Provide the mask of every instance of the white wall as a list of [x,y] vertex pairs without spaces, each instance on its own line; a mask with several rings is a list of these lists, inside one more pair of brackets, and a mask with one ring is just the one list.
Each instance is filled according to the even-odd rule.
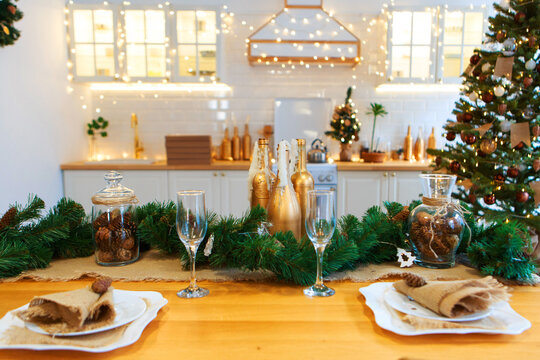
[[0,185],[0,212],[4,211],[13,202],[25,202],[29,193],[38,194],[50,206],[62,196],[62,183],[59,165],[63,162],[81,159],[86,153],[86,142],[83,125],[86,114],[82,112],[79,104],[73,100],[81,94],[76,90],[69,96],[67,92],[66,47],[64,20],[64,0],[27,0],[16,3],[26,15],[17,25],[22,34],[20,39],[12,46],[0,48],[0,162],[1,166]]

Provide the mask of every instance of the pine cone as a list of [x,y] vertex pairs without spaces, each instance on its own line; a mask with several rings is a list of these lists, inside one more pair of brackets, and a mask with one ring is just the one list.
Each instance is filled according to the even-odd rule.
[[405,273],[403,277],[408,287],[419,287],[423,286],[427,283],[424,278],[418,275],[410,273]]
[[96,244],[98,249],[105,251],[109,250],[110,248],[111,231],[107,228],[106,227],[102,227],[96,232],[95,237]]
[[123,229],[124,228],[124,224],[123,217],[121,214],[113,218],[109,225],[109,229],[114,231],[118,231]]
[[402,210],[397,214],[394,216],[393,216],[391,220],[395,222],[402,221],[407,221],[409,217],[410,213],[408,206],[404,206]]
[[116,255],[117,259],[120,261],[127,261],[132,259],[133,255],[131,251],[126,249],[121,248],[117,250]]
[[16,207],[12,207],[7,210],[7,212],[0,219],[0,231],[7,227],[11,225],[17,214],[17,209]]
[[93,225],[94,229],[97,230],[102,227],[107,227],[109,224],[109,213],[107,212],[105,212],[101,214],[94,220]]

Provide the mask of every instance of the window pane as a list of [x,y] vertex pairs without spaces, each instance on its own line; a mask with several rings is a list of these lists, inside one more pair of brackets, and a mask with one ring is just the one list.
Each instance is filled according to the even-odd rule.
[[148,76],[153,77],[163,77],[165,74],[165,47],[162,45],[148,45],[147,48],[148,60],[147,58],[148,64]]
[[475,46],[464,46],[463,49],[462,60],[463,58],[463,64],[469,64],[470,60],[469,60],[470,58],[474,53]]
[[460,45],[462,41],[463,21],[463,13],[458,11],[453,12],[449,12],[445,13],[444,40],[444,45]]
[[146,76],[146,65],[145,46],[143,45],[127,44],[127,71],[129,76],[142,77]]
[[78,76],[95,76],[94,59],[94,49],[93,45],[79,44],[75,46],[76,51],[75,55],[76,63],[76,72]]
[[461,46],[446,46],[444,48],[443,73],[443,77],[459,77],[461,73],[461,69],[460,65],[461,59]]
[[156,10],[148,10],[145,12],[146,18],[146,41],[150,43],[165,43],[165,16],[164,11]]
[[204,76],[212,76],[216,74],[216,45],[199,45],[199,75]]
[[112,11],[108,10],[95,10],[94,13],[94,19],[95,43],[113,43],[113,15]]
[[431,34],[432,26],[431,28],[432,20],[432,16],[430,12],[414,12],[413,17],[413,44],[418,45],[429,45],[431,42]]
[[177,35],[179,43],[196,43],[195,26],[195,11],[177,11]]
[[144,11],[140,10],[125,10],[125,22],[126,38],[127,42],[144,42],[144,31],[145,27],[144,20]]
[[411,38],[411,24],[412,12],[393,12],[392,27],[392,44],[410,44]]
[[412,51],[412,62],[411,77],[416,78],[427,79],[430,74],[430,46],[413,46]]
[[198,27],[198,43],[216,43],[216,15],[215,11],[198,11],[196,12]]
[[178,50],[179,70],[180,76],[196,76],[196,46],[192,45],[179,45]]
[[464,44],[470,44],[479,45],[482,43],[483,31],[483,14],[479,12],[470,12],[465,14],[465,27]]
[[393,46],[392,51],[392,60],[391,64],[392,68],[392,76],[395,78],[405,77],[409,77],[410,73],[409,74],[410,54],[410,46]]
[[73,12],[74,32],[75,42],[86,42],[88,43],[93,42],[93,35],[92,10],[74,10]]
[[113,76],[114,72],[114,50],[113,45],[96,45],[95,49],[96,55],[96,70],[98,76]]

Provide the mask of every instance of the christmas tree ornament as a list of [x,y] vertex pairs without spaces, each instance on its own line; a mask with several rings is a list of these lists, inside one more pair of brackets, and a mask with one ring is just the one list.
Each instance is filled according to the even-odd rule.
[[463,116],[463,122],[468,123],[472,121],[473,117],[471,113],[464,113]]
[[526,14],[520,11],[516,13],[514,17],[514,21],[518,23],[522,23],[525,19],[526,18]]
[[486,154],[492,154],[497,148],[497,143],[495,140],[491,139],[483,139],[480,144],[480,150]]
[[531,77],[525,77],[523,80],[523,84],[524,88],[528,88],[533,82],[533,78]]
[[478,98],[478,93],[477,93],[473,91],[473,92],[470,93],[469,96],[468,96],[471,101],[475,102]]
[[519,123],[515,123],[511,124],[510,137],[511,143],[511,147],[520,150],[526,145],[530,147],[531,145],[531,141],[529,123],[527,122],[521,122]]
[[[438,168],[442,163],[442,157],[438,156],[435,159],[435,163]],[[538,161],[539,167],[540,165],[540,161]],[[536,159],[535,161],[537,161]]]
[[498,112],[500,115],[504,115],[507,111],[507,104],[505,103],[503,103],[498,105]]
[[477,65],[481,59],[479,55],[477,54],[475,54],[470,57],[470,63],[473,65]]
[[513,147],[514,149],[519,150],[523,149],[525,145],[525,143],[524,142],[520,142],[515,146]]
[[483,197],[484,203],[488,205],[492,205],[495,204],[496,200],[496,198],[494,194],[488,194]]
[[491,69],[491,64],[487,62],[483,64],[481,68],[482,72],[486,73],[490,71]]
[[482,125],[478,127],[475,129],[478,133],[481,138],[483,136],[492,128],[493,124],[494,123],[489,123]]
[[519,175],[519,169],[516,167],[509,167],[507,171],[507,176],[511,178],[517,178]]
[[17,14],[16,13],[16,7],[13,5],[11,4],[7,6],[8,11],[13,15]]
[[478,67],[478,66],[474,68],[472,73],[474,77],[479,77],[482,73],[481,67]]
[[498,31],[496,35],[496,40],[500,42],[502,40],[506,37],[506,33],[503,31]]
[[536,39],[537,40],[535,36],[530,36],[528,39],[528,44],[530,48],[535,47],[536,43]]
[[526,106],[526,107],[523,112],[523,116],[524,118],[529,120],[533,118],[535,113],[531,105]]
[[530,71],[534,70],[535,69],[537,64],[536,63],[533,59],[529,59],[525,64],[525,68]]
[[510,0],[501,0],[500,2],[499,0],[499,5],[502,9],[507,10],[510,8]]
[[490,92],[484,92],[482,95],[482,100],[486,103],[490,103],[493,99],[493,94]]
[[470,192],[468,196],[469,201],[471,204],[475,204],[477,200],[477,197],[475,193],[471,192]]
[[416,257],[412,255],[412,253],[403,249],[399,248],[397,250],[397,260],[399,263],[401,268],[405,267],[407,268],[413,266],[414,262],[416,259]]
[[299,241],[301,240],[301,216],[300,207],[292,184],[290,180],[289,171],[289,156],[291,148],[290,144],[285,139],[278,144],[278,171],[276,184],[273,189],[267,206],[268,220],[272,225],[270,231],[272,235],[281,232],[285,233],[290,230],[293,233],[295,238]]
[[465,143],[468,143],[466,144],[471,145],[475,143],[477,139],[475,135],[473,134],[466,134],[465,137]]
[[460,170],[461,166],[459,162],[457,161],[452,161],[449,166],[450,171],[454,172],[452,173],[456,173]]
[[[509,132],[511,129],[513,122],[512,122],[508,120],[503,120],[505,121],[501,121],[500,124],[501,131],[505,132]],[[503,105],[507,105],[505,104],[500,104]]]
[[534,160],[533,161],[533,168],[535,172],[538,172],[540,169],[540,159],[536,159]]
[[532,134],[535,138],[536,137],[540,136],[540,125],[537,124],[532,127]]
[[487,79],[487,74],[483,74],[483,72],[478,78],[479,81],[481,82],[485,82]]
[[449,131],[446,135],[446,139],[450,141],[451,141],[455,140],[456,136],[456,133],[451,131]]
[[504,95],[505,93],[505,88],[503,86],[499,85],[494,88],[494,95],[498,97],[500,97]]
[[459,113],[457,114],[456,115],[456,119],[458,123],[464,122],[464,115],[463,113]]
[[509,56],[513,56],[515,52],[516,48],[516,40],[513,38],[507,38],[503,43],[503,55],[508,57]]
[[291,177],[291,181],[300,207],[301,217],[301,237],[306,236],[305,221],[305,215],[307,210],[308,196],[308,192],[314,189],[314,180],[312,175],[308,171],[306,166],[307,162],[306,145],[306,139],[296,139],[298,154],[294,172]]
[[499,173],[494,176],[494,181],[499,183],[503,183],[506,181],[506,177],[503,174]]
[[516,194],[516,201],[521,202],[519,203],[524,203],[528,201],[529,197],[529,193],[525,191],[518,191]]

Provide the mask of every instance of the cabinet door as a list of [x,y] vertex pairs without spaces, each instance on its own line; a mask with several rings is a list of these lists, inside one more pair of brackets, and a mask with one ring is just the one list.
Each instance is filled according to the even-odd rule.
[[249,209],[248,192],[247,180],[248,176],[248,171],[221,171],[219,176],[221,185],[221,212],[223,216],[231,215],[238,217],[244,214]]
[[220,213],[220,194],[218,173],[214,171],[202,171],[187,170],[183,171],[169,171],[168,185],[169,189],[169,199],[176,202],[176,192],[184,190],[205,190],[205,200],[206,208],[215,212]]
[[361,218],[367,209],[375,205],[380,206],[383,200],[387,198],[388,192],[387,178],[384,176],[385,172],[371,171],[353,171],[349,172],[343,171],[338,173],[338,216],[342,216],[346,214],[351,214]]
[[412,171],[398,171],[396,172],[390,172],[389,183],[389,200],[398,202],[407,206],[412,201],[421,199],[422,190],[419,175],[422,172]]
[[105,187],[106,183],[104,179],[105,171],[97,170],[64,170],[63,173],[64,196],[70,198],[83,205],[83,206],[87,214],[91,214],[92,205],[91,198],[96,192]]

